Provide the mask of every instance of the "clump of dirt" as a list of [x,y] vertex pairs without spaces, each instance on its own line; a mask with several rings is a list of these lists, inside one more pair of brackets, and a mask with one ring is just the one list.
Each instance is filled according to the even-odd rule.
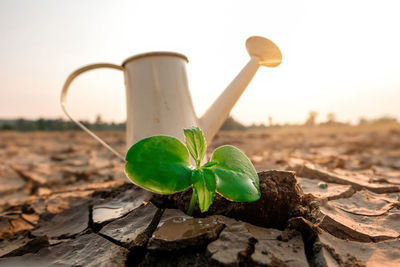
[[[272,170],[258,173],[260,182],[261,198],[255,202],[232,202],[224,198],[218,194],[216,194],[214,201],[207,212],[201,213],[198,207],[195,208],[193,216],[198,217],[202,217],[212,215],[222,215],[253,224],[259,226],[276,228],[281,230],[285,228],[289,219],[295,216],[312,217],[310,213],[314,210],[312,199],[309,195],[305,200],[302,195],[293,172]],[[192,188],[183,192],[170,195],[162,195],[154,194],[150,201],[160,208],[168,208],[179,209],[185,212],[187,211],[192,193]]]

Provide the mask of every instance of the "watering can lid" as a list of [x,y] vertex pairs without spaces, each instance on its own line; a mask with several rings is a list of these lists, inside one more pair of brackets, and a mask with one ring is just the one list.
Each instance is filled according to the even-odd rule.
[[140,58],[152,56],[170,56],[179,57],[183,59],[187,62],[189,62],[187,57],[181,54],[174,52],[170,52],[158,51],[156,52],[149,52],[140,54],[130,57],[123,61],[122,66],[123,66],[129,62]]

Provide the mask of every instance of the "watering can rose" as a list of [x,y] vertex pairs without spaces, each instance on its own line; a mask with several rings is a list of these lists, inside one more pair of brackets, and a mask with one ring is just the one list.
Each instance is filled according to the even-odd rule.
[[[212,203],[216,192],[229,200],[240,202],[250,202],[257,201],[260,197],[259,179],[255,169],[251,162],[243,152],[233,146],[227,145],[215,149],[209,162],[201,165],[205,156],[207,147],[202,131],[197,127],[184,130],[186,145],[174,137],[160,135],[143,139],[132,146],[126,154],[125,172],[132,182],[145,189],[158,194],[173,194],[184,190],[192,186],[193,193],[189,208],[188,214],[192,214],[196,201],[202,213],[207,211]],[[194,160],[196,166],[191,166],[189,158],[189,152]]]

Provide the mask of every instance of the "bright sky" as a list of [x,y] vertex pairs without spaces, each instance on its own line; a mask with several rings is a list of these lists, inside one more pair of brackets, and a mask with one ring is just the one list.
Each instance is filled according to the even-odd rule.
[[[268,116],[272,116],[275,122],[303,122],[309,110],[316,110],[321,114],[320,119],[325,120],[327,112],[334,112],[340,120],[349,120],[356,122],[361,115],[370,118],[385,115],[400,117],[400,1],[392,1],[297,1],[113,1],[0,0],[0,118],[36,118],[40,116],[53,118],[63,116],[59,102],[61,88],[68,75],[77,68],[91,63],[104,62],[119,64],[126,58],[139,53],[153,51],[175,51],[186,55],[190,59],[187,67],[190,90],[197,113],[201,115],[249,60],[245,47],[245,40],[252,35],[265,36],[280,46],[283,56],[283,63],[275,69],[261,67],[232,112],[233,116],[243,122],[267,122]],[[79,118],[93,120],[99,112],[107,121],[123,121],[125,117],[125,97],[123,77],[121,73],[111,70],[98,70],[84,75],[72,84],[68,100],[71,113]]]

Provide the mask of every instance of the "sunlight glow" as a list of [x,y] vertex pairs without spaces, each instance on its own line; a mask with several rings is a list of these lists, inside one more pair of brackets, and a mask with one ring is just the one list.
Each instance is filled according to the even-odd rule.
[[[277,44],[283,53],[283,64],[275,69],[261,67],[232,112],[234,117],[246,123],[268,121],[268,116],[272,116],[275,122],[303,122],[309,110],[317,110],[324,119],[327,112],[334,112],[340,120],[356,122],[360,116],[373,117],[387,114],[400,118],[400,36],[397,31],[400,21],[398,1],[256,1],[252,2],[206,1],[199,3],[184,1],[81,1],[77,2],[41,0],[35,1],[16,1],[6,0],[0,2],[0,30],[3,40],[0,45],[0,117],[53,118],[62,116],[59,99],[62,84],[71,72],[84,65],[100,62],[119,64],[126,58],[139,53],[153,51],[176,51],[189,57],[188,72],[189,85],[196,111],[201,116],[246,63],[249,59],[244,45],[247,38],[253,35],[265,36]],[[78,118],[93,120],[99,112],[106,121],[123,121],[125,117],[125,97],[123,75],[113,70],[99,70],[78,78],[71,88],[69,97],[70,109]]]

